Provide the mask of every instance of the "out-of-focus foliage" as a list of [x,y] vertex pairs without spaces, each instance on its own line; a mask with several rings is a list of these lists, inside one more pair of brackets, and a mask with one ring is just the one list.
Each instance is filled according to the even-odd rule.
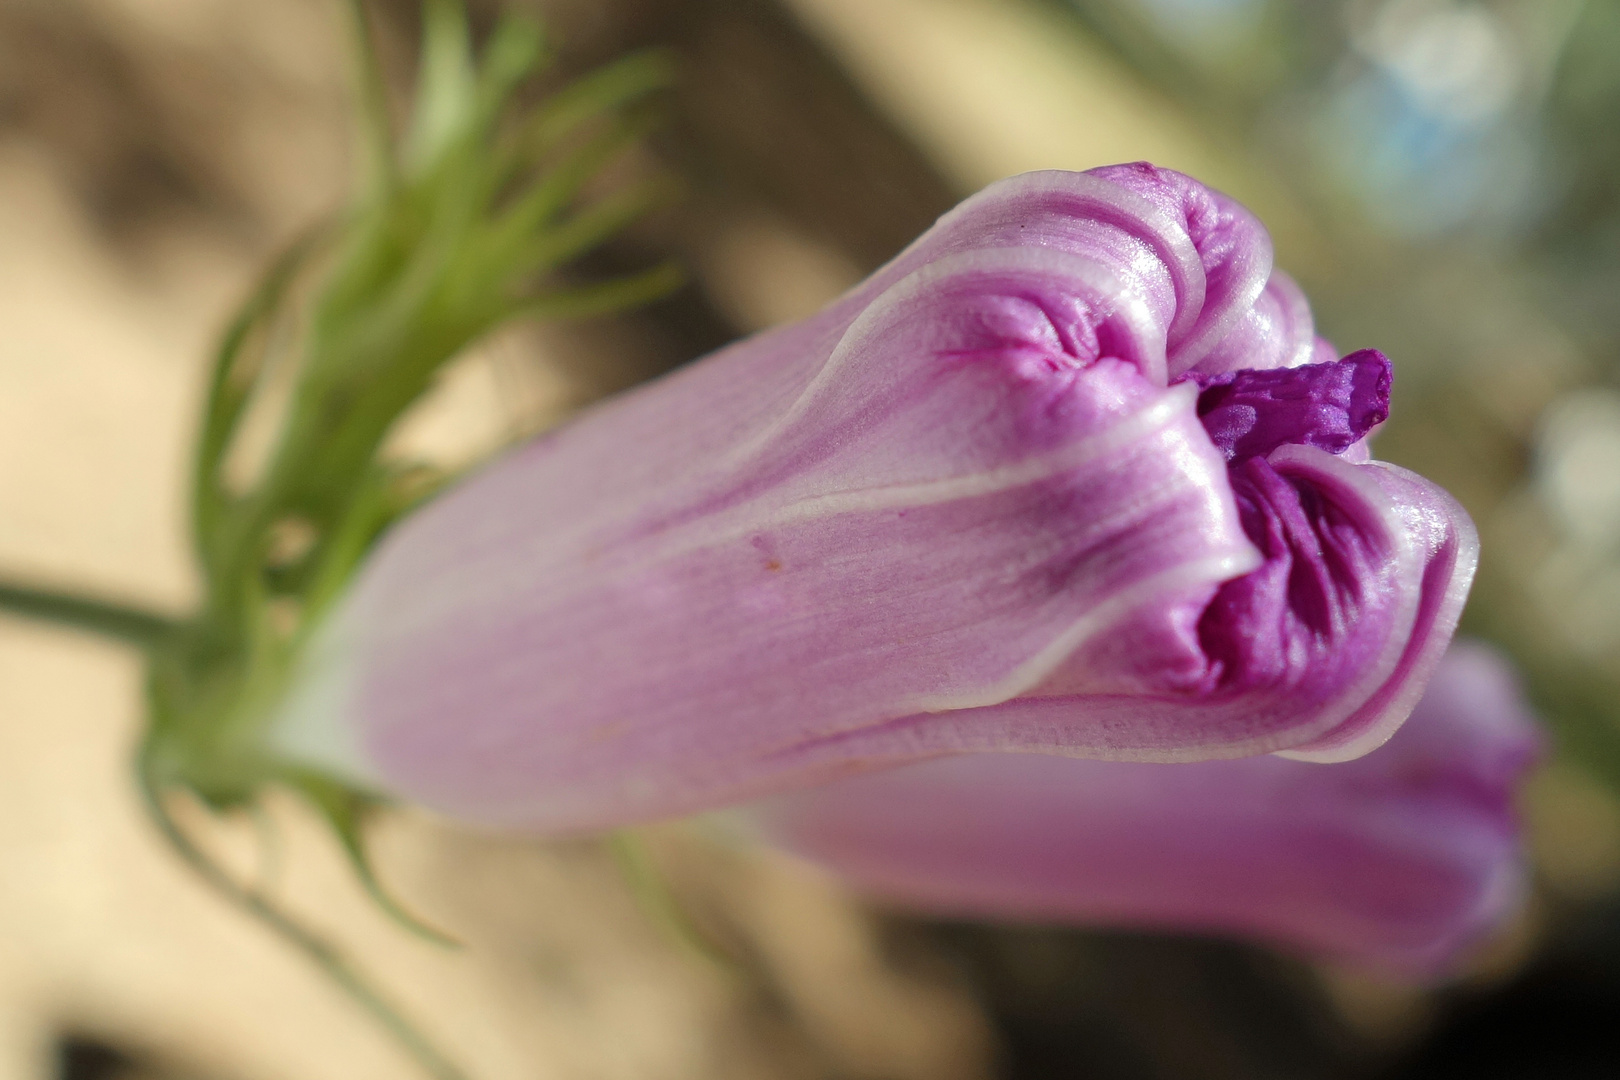
[[1261,164],[1315,211],[1338,249],[1307,282],[1327,333],[1348,348],[1376,341],[1396,356],[1403,382],[1379,452],[1434,477],[1458,493],[1480,524],[1484,542],[1482,573],[1464,626],[1503,642],[1525,665],[1565,754],[1620,787],[1620,399],[1612,388],[1620,368],[1620,110],[1620,0],[1048,0],[1108,44],[1233,148]]
[[[254,886],[242,886],[198,845],[170,812],[170,796],[185,792],[217,812],[255,808],[272,784],[305,795],[332,826],[363,884],[385,910],[427,937],[440,937],[398,908],[372,875],[362,828],[377,800],[281,757],[262,737],[263,719],[279,698],[289,669],[324,612],[381,534],[447,477],[390,452],[387,440],[396,423],[464,349],[515,318],[588,315],[617,310],[665,295],[682,280],[671,265],[584,285],[567,282],[565,270],[668,197],[669,182],[658,176],[600,191],[602,174],[647,128],[646,98],[671,78],[666,61],[655,55],[629,56],[583,77],[531,108],[518,106],[515,93],[550,59],[539,23],[518,16],[502,19],[477,51],[461,0],[424,0],[417,83],[403,137],[398,134],[365,3],[348,5],[355,23],[366,175],[352,206],[278,259],[225,332],[214,359],[192,476],[192,536],[205,594],[197,613],[168,627],[139,623],[128,633],[148,651],[148,722],[138,754],[139,782],[152,818],[181,856],[218,889],[301,949],[383,1024],[431,1075],[446,1080],[462,1075],[332,949]],[[254,447],[255,420],[272,435]],[[59,615],[83,614],[70,604],[56,603]]]
[[1322,4],[1272,0],[1061,0],[1140,68],[1205,115],[1219,117],[1318,196],[1348,200],[1356,211],[1395,233],[1422,239],[1485,227],[1525,237],[1571,194],[1567,177],[1601,163],[1574,160],[1610,152],[1589,147],[1582,112],[1596,119],[1619,100],[1601,61],[1609,49],[1589,26],[1612,16],[1613,5],[1599,0],[1346,0]]
[[1620,4],[1612,0],[1587,0],[1573,29],[1562,62],[1553,79],[1544,121],[1560,156],[1555,200],[1537,229],[1535,252],[1545,259],[1558,284],[1554,299],[1569,313],[1579,315],[1595,337],[1594,354],[1612,375],[1620,368],[1620,282]]

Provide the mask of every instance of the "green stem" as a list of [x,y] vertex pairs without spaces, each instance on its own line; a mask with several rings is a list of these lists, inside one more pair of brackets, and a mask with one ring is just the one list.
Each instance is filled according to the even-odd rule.
[[346,0],[345,5],[348,12],[354,38],[357,83],[363,139],[366,150],[368,175],[366,179],[368,190],[390,192],[397,183],[397,167],[386,83],[383,76],[370,20],[363,0]]
[[404,1051],[434,1080],[468,1080],[466,1074],[451,1062],[340,953],[337,948],[257,891],[239,884],[195,844],[163,805],[162,786],[149,762],[142,760],[139,772],[140,791],[146,810],[171,847],[194,872],[230,902],[260,922],[304,955],[328,978],[386,1029]]
[[20,616],[91,632],[145,649],[149,649],[171,638],[179,628],[178,622],[159,614],[103,600],[73,595],[0,581],[0,609]]

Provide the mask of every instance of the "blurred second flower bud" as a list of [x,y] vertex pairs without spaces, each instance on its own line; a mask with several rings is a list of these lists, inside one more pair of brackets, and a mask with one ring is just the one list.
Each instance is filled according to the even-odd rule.
[[766,838],[812,858],[864,889],[903,906],[946,916],[1058,921],[1252,936],[1411,977],[1440,974],[1516,909],[1525,889],[1523,854],[1513,800],[1518,781],[1538,757],[1541,740],[1509,665],[1486,645],[1459,642],[1446,654],[1409,722],[1384,746],[1354,762],[1326,766],[1263,757],[1172,766],[1054,759],[1029,755],[966,755],[863,776],[767,801],[744,818]]

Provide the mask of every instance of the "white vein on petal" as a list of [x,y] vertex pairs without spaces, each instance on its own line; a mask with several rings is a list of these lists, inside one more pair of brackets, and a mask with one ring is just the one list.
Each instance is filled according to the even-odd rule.
[[[1140,746],[1097,746],[1078,748],[1063,744],[1026,743],[1012,751],[1125,761],[1178,763],[1269,754],[1300,757],[1286,748],[1322,737],[1349,718],[1379,690],[1398,667],[1414,627],[1421,600],[1421,583],[1425,560],[1400,522],[1393,499],[1373,480],[1359,471],[1369,466],[1349,464],[1318,448],[1290,444],[1277,450],[1268,458],[1282,475],[1307,473],[1324,486],[1340,488],[1361,505],[1361,517],[1383,534],[1398,578],[1393,587],[1400,599],[1377,661],[1361,670],[1355,682],[1322,707],[1310,721],[1240,741],[1178,746],[1174,749]],[[936,748],[939,753],[994,751],[1003,747],[976,745],[963,724],[973,724],[977,718],[968,712],[957,719],[948,715],[951,711],[1009,703],[1045,678],[1043,672],[1032,684],[1001,699],[965,704],[942,699],[915,712],[938,712],[941,725],[931,732],[930,742],[957,733],[958,742]],[[1097,608],[1083,615],[1074,633],[1077,643],[1065,653],[1066,637],[1060,637],[1038,655],[1047,659],[1057,656],[1057,663],[1085,643],[1087,633],[1096,633]],[[1137,602],[1158,594],[1151,578],[1108,600],[1108,604]],[[1011,675],[1002,689],[1016,685]],[[1208,560],[1218,565],[1219,555]]]
[[1177,377],[1196,366],[1228,336],[1264,292],[1272,274],[1274,255],[1269,233],[1255,216],[1234,201],[1212,192],[1225,209],[1236,212],[1243,220],[1244,233],[1255,238],[1242,246],[1243,271],[1247,279],[1221,312],[1192,340],[1175,342],[1171,348],[1170,377]]
[[1035,456],[1007,466],[939,480],[855,489],[815,496],[791,503],[741,533],[843,514],[917,508],[982,497],[1033,484],[1080,469],[1112,453],[1159,433],[1190,413],[1195,406],[1197,390],[1192,384],[1179,384],[1170,388],[1150,405],[1106,429],[1049,454]]
[[1137,228],[1121,230],[1152,248],[1170,276],[1175,294],[1175,314],[1167,331],[1167,340],[1175,341],[1186,332],[1203,308],[1207,289],[1202,259],[1183,222],[1179,221],[1142,196],[1120,184],[1093,175],[1062,170],[1036,170],[997,181],[942,215],[935,225],[872,276],[879,278],[929,245],[949,239],[951,228],[972,224],[963,219],[995,212],[987,204],[1045,195],[1063,195],[1084,205],[1107,207]]
[[[1004,247],[977,249],[942,258],[921,267],[877,296],[853,322],[795,400],[782,414],[727,455],[726,470],[741,468],[779,441],[788,430],[809,411],[827,387],[864,354],[862,348],[895,314],[905,317],[904,307],[931,290],[938,290],[955,279],[1013,273],[1034,273],[1045,282],[1051,274],[1077,281],[1107,303],[1096,311],[1099,323],[1116,317],[1125,323],[1143,355],[1155,358],[1164,355],[1159,332],[1144,299],[1124,289],[1111,269],[1093,258],[1042,247]],[[1142,372],[1151,383],[1166,385],[1163,369]]]
[[[851,514],[909,510],[995,495],[1075,472],[1129,446],[1170,430],[1177,420],[1192,415],[1197,389],[1190,383],[1171,387],[1150,405],[1103,430],[1047,454],[1035,456],[1009,466],[925,482],[850,489],[801,499],[764,512],[757,503],[747,504],[696,525],[672,531],[672,536],[683,538],[658,545],[655,551],[632,561],[613,564],[611,573],[623,576],[700,550],[738,542],[767,530]],[[531,603],[569,592],[573,583],[564,583],[558,590],[531,597]]]
[[1258,569],[1265,560],[1251,544],[1246,550],[1236,550],[1194,560],[1150,576],[1117,591],[1078,617],[1042,648],[999,681],[969,693],[915,697],[903,702],[897,715],[952,712],[1001,704],[1032,690],[1044,681],[1065,661],[1098,634],[1155,597],[1189,588],[1228,581]]
[[[1192,384],[1177,384],[1140,412],[1058,451],[998,469],[922,483],[850,490],[803,500],[761,517],[756,506],[739,508],[728,521],[709,521],[699,530],[686,530],[685,543],[666,543],[641,558],[603,570],[622,577],[696,551],[739,541],[766,529],[847,514],[913,508],[992,495],[1066,474],[1171,428],[1178,419],[1191,415],[1197,390]],[[365,785],[377,782],[356,726],[337,719],[352,716],[353,647],[371,635],[348,625],[358,614],[351,606],[337,609],[306,651],[295,695],[284,702],[266,733],[280,752]],[[1037,682],[1045,676],[1029,666],[1053,668],[1063,657],[1051,658],[1064,640],[1080,640],[1090,622],[1083,620],[996,686]],[[1214,580],[1226,580],[1252,569],[1260,554],[1251,547],[1195,565],[1198,573],[1218,575]],[[554,580],[552,589],[525,597],[528,604],[541,604],[589,586],[588,575],[568,575]],[[1170,586],[1177,569],[1130,588],[1123,597],[1146,597]],[[1109,600],[1100,618],[1105,622],[1118,618],[1117,604],[1138,602]],[[396,635],[406,628],[397,620],[390,629]]]

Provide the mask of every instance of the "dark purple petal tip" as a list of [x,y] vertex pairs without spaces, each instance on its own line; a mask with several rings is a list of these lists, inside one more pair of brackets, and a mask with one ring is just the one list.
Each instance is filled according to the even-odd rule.
[[1337,454],[1346,450],[1388,417],[1392,377],[1391,363],[1381,352],[1367,348],[1337,361],[1266,370],[1242,369],[1208,377],[1195,376],[1201,387],[1197,412],[1216,447],[1231,461],[1262,456],[1285,444],[1306,444]]

